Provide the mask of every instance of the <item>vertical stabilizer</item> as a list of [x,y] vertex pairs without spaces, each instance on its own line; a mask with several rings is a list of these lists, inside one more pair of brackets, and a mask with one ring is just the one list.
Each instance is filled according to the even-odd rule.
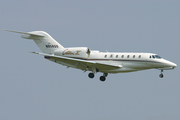
[[61,45],[55,40],[47,33],[42,31],[36,31],[34,32],[39,32],[45,36],[43,37],[34,37],[33,39],[35,43],[36,43],[43,53],[53,54],[55,50],[63,48],[65,48]]

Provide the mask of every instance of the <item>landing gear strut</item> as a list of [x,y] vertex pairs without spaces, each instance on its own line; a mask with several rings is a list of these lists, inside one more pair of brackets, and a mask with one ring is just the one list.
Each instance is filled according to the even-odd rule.
[[89,78],[94,78],[94,73],[96,73],[100,70],[94,67],[92,67],[92,73],[90,73],[88,74]]
[[107,76],[108,76],[108,73],[103,73],[103,77],[102,75],[100,78],[101,81],[105,81]]
[[158,76],[161,78],[163,78],[164,74],[163,76],[163,70],[161,70],[161,74]]

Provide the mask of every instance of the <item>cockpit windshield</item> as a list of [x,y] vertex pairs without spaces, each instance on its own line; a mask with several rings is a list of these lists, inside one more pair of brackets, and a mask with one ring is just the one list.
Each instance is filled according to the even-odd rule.
[[151,58],[156,59],[154,58],[159,59],[160,59],[162,58],[158,55],[153,55],[148,58]]
[[160,59],[162,58],[158,55],[155,55],[155,58]]

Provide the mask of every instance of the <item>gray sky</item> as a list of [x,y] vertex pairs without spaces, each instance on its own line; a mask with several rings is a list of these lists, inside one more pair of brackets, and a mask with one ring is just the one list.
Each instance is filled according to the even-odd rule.
[[[0,92],[0,120],[47,120],[51,119],[56,120],[98,120],[102,119],[107,120],[117,120],[121,119],[126,120],[175,120],[180,119],[180,86],[179,67],[173,70],[165,71],[163,80],[159,78],[160,70],[149,70],[131,73],[117,74],[110,74],[104,83],[99,80],[100,73],[96,74],[94,79],[88,79],[88,72],[84,73],[82,71],[62,66],[46,60],[41,56],[28,53],[30,51],[41,51],[33,41],[20,38],[20,34],[18,34],[1,31],[0,36],[1,45],[0,49],[1,53],[0,72],[1,77]],[[166,1],[162,0],[154,1],[156,0],[145,1],[132,0],[128,1],[116,0],[60,0],[0,0],[0,25],[1,29],[8,29],[27,32],[35,30],[42,30],[47,32],[61,44],[65,47],[88,47],[91,49],[103,51],[107,50],[117,52],[149,52],[158,54],[162,57],[175,63],[180,66],[179,58],[180,47],[180,1],[176,0],[172,0]]]

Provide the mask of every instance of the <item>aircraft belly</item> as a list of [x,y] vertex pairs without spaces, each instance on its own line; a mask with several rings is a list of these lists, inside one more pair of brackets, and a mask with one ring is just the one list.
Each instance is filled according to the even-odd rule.
[[108,69],[104,69],[100,70],[103,72],[112,73],[122,73],[131,72],[143,70],[149,69],[153,68],[149,65],[145,63],[147,62],[118,62],[115,64],[119,64],[123,66],[124,67],[116,69],[112,69],[106,70]]
[[162,64],[164,63],[157,61],[158,62],[154,62],[148,61],[147,64],[154,68],[158,68],[167,67],[166,64]]
[[130,68],[137,69],[148,69],[152,67],[145,62],[124,62],[123,65]]
[[112,66],[108,66],[104,65],[107,64],[118,65],[116,66],[121,65],[119,63],[115,62],[101,62],[97,61],[97,63],[101,63],[103,64],[98,64],[95,66],[99,69],[108,69],[106,70],[113,69],[119,69],[117,68],[113,67],[115,66],[110,67]]

